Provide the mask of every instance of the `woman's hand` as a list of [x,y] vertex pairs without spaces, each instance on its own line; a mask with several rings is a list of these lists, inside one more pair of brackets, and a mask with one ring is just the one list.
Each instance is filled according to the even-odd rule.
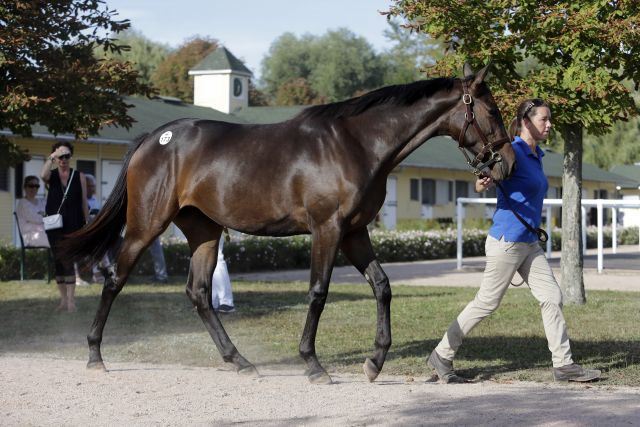
[[475,191],[479,193],[483,192],[494,186],[494,182],[491,176],[485,175],[483,175],[477,178],[475,185]]
[[57,159],[61,156],[66,154],[70,154],[70,151],[68,147],[64,146],[60,146],[49,156],[52,158]]

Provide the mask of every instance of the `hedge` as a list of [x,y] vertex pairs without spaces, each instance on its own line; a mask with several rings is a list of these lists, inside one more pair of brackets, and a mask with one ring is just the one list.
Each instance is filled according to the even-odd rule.
[[[225,259],[231,272],[308,268],[310,263],[310,236],[300,236],[278,238],[243,236],[234,237],[225,246]],[[370,233],[373,246],[380,262],[404,262],[434,259],[451,258],[456,257],[456,230],[450,229],[430,231],[388,231],[374,230]],[[168,274],[172,276],[186,276],[189,267],[190,253],[186,243],[167,240],[164,244],[164,252],[167,263]],[[11,246],[0,246],[0,281],[19,279],[19,249]],[[464,231],[463,252],[465,257],[484,255],[485,230],[472,229]],[[46,277],[46,253],[42,251],[27,251],[25,274],[28,279],[38,279]],[[153,276],[153,264],[149,253],[144,253],[132,274],[136,276]],[[619,244],[638,244],[638,230],[636,226],[619,230],[618,237]],[[587,244],[589,248],[596,247],[597,239],[595,226],[587,229]],[[552,232],[552,248],[559,251],[561,230],[557,229]],[[610,248],[612,235],[611,228],[604,228],[604,246]],[[345,265],[347,262],[340,252],[335,265]]]

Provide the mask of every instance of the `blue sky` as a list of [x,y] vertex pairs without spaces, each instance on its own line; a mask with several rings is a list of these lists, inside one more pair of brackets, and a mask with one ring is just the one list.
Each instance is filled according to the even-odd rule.
[[108,7],[119,12],[118,19],[131,19],[132,27],[140,31],[149,39],[176,47],[193,35],[209,36],[218,40],[248,66],[258,79],[260,72],[260,62],[275,39],[285,32],[289,31],[299,36],[306,33],[321,35],[330,29],[345,27],[368,40],[379,53],[389,46],[382,32],[388,27],[385,16],[380,15],[378,11],[388,10],[393,1],[387,0],[241,0],[179,0],[169,1],[147,0],[105,0]]

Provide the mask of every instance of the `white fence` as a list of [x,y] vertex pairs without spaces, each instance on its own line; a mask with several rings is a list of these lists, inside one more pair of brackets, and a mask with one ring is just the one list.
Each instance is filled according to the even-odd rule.
[[[617,214],[619,208],[636,208],[640,209],[640,200],[620,200],[598,199],[582,199],[582,220],[583,254],[586,249],[586,207],[596,207],[597,213],[597,269],[600,274],[603,269],[603,212],[604,208],[612,208],[612,252],[616,254],[617,244]],[[462,234],[465,209],[464,204],[477,204],[494,205],[498,202],[496,198],[457,198],[457,268],[461,270],[463,257],[462,250]],[[551,209],[555,206],[562,206],[562,199],[545,199],[543,203],[543,208],[546,208],[546,215],[547,219],[546,230],[549,236],[546,246],[547,258],[551,256],[552,247],[551,236]],[[640,226],[639,228],[639,251],[640,249]]]

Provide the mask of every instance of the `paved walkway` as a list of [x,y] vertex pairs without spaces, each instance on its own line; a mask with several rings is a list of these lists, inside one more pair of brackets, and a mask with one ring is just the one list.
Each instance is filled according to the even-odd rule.
[[[485,262],[485,257],[472,257],[463,259],[463,270],[456,270],[456,259],[435,260],[404,263],[386,263],[383,267],[392,284],[399,284],[421,286],[440,286],[479,287]],[[637,245],[618,247],[617,253],[613,254],[610,249],[605,249],[602,274],[597,272],[597,250],[589,249],[584,259],[584,278],[586,290],[611,290],[640,291],[640,251]],[[287,270],[232,274],[232,280],[263,281],[298,281],[307,282],[309,278],[309,269],[302,270]],[[332,283],[366,283],[358,271],[353,266],[335,267],[332,276]],[[561,281],[560,268],[560,252],[553,252],[550,262],[558,280]],[[518,283],[521,281],[517,275],[513,282]]]

